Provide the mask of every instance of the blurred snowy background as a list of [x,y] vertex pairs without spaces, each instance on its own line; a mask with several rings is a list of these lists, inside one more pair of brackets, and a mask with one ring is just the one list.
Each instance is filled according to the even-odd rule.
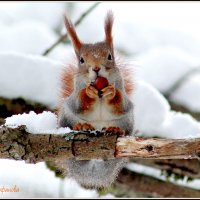
[[[126,63],[133,66],[133,78],[135,82],[135,92],[132,98],[135,105],[135,124],[138,136],[172,138],[187,138],[200,137],[200,125],[198,121],[200,114],[200,27],[200,2],[124,2],[102,2],[81,21],[77,28],[77,32],[81,40],[85,42],[96,42],[104,39],[104,32],[103,25],[106,12],[111,9],[114,13],[115,19],[113,28],[114,44],[120,58]],[[10,2],[8,3],[0,3],[0,97],[7,99],[20,98],[42,104],[53,110],[57,103],[60,84],[59,80],[60,72],[65,65],[73,60],[74,54],[71,44],[65,41],[56,46],[50,53],[44,56],[44,52],[64,34],[66,33],[63,21],[63,15],[68,14],[74,23],[89,8],[96,2],[84,3],[67,2],[53,3],[38,3]],[[48,169],[44,163],[32,165],[17,161],[0,160],[0,188],[4,186],[16,186],[20,189],[20,193],[0,193],[1,197],[81,197],[96,198],[101,197],[108,198],[115,197],[112,193],[102,197],[96,190],[86,190],[70,179],[62,179],[55,177],[54,173]],[[47,124],[46,130],[52,129],[56,121],[56,117],[51,113],[44,113],[39,116],[30,113],[31,120],[36,120],[34,125],[40,130],[41,121],[49,120],[51,125]],[[160,172],[138,164],[131,163],[128,167],[137,172],[149,174],[159,179],[164,179]],[[175,184],[182,185],[200,190],[200,181],[196,179],[188,183],[185,179],[178,182],[169,180]],[[20,124],[24,115],[6,119],[8,124]],[[4,116],[3,110],[0,110],[2,116]]]

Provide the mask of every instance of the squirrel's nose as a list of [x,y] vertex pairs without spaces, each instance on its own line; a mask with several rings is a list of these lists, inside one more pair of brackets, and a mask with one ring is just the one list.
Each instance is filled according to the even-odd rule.
[[100,67],[96,66],[91,69],[97,73],[100,71]]

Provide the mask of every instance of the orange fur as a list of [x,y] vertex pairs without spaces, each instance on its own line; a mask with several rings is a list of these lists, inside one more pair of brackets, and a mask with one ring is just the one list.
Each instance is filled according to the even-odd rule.
[[87,123],[82,123],[84,124],[78,123],[76,123],[73,127],[72,129],[77,131],[86,130],[95,130],[95,129],[91,124]]
[[105,41],[112,47],[113,42],[112,35],[112,29],[114,18],[113,19],[113,14],[110,10],[107,14],[105,21],[105,28],[104,26],[105,30],[105,33],[106,37]]
[[116,93],[113,99],[109,100],[108,104],[111,106],[114,114],[121,115],[125,113],[122,111],[122,95],[120,91],[118,90],[116,90]]
[[125,65],[121,65],[120,64],[119,69],[122,75],[122,77],[124,81],[124,85],[126,94],[129,96],[131,96],[131,94],[132,94],[134,90],[134,86],[133,77],[130,77],[133,75],[132,70],[131,68]]
[[82,44],[77,35],[74,27],[70,20],[65,16],[64,19],[65,25],[68,33],[71,39],[76,52],[78,53],[82,45]]
[[58,103],[56,109],[56,113],[59,113],[65,98],[69,96],[70,96],[73,91],[74,87],[74,79],[75,75],[77,72],[77,68],[75,64],[73,65],[74,64],[69,64],[67,67],[63,68],[61,75],[61,84],[60,95]]
[[[70,96],[73,91],[74,85],[74,77],[77,72],[77,67],[74,65],[70,64],[70,65],[63,69],[63,71],[61,75],[61,80],[62,84],[61,89],[61,96],[60,94],[61,99],[63,99],[69,96]],[[131,69],[127,66],[120,65],[118,67],[122,75],[122,77],[124,81],[124,85],[126,93],[129,97],[133,92],[134,88],[134,84],[133,79],[131,76],[133,74],[129,73],[131,72]]]
[[64,98],[70,96],[73,91],[74,87],[74,79],[75,75],[77,72],[77,67],[75,65],[71,64],[67,66],[67,67],[63,69],[61,76],[62,85],[61,88],[61,98]]
[[95,101],[95,99],[89,97],[86,93],[86,88],[85,88],[81,90],[79,95],[81,96],[79,97],[81,100],[81,106],[80,106],[81,108],[80,113],[84,113],[88,111],[92,111],[92,107]]

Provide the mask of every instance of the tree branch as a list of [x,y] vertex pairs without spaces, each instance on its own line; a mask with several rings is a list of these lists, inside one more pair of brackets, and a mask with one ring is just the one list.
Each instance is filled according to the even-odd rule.
[[75,157],[79,160],[102,159],[111,159],[117,157],[124,157],[148,159],[192,159],[199,158],[200,154],[200,139],[177,139],[179,140],[171,139],[145,138],[124,137],[120,137],[116,134],[108,134],[104,132],[84,132],[82,133],[72,132],[65,135],[43,134],[33,134],[27,133],[25,125],[17,128],[10,128],[3,126],[0,129],[0,158],[3,158],[19,160],[24,160],[28,162],[33,163],[44,161],[51,161],[57,159],[70,158]]
[[191,197],[196,198],[200,197],[200,191],[194,189],[176,185],[172,183],[164,181],[148,176],[136,173],[124,168],[120,173],[117,179],[114,184],[114,189],[109,190],[108,192],[113,194],[117,196],[134,197],[135,197],[135,195],[142,197],[152,197],[156,198],[163,197],[173,197],[180,198],[187,197],[187,198]]
[[126,157],[143,158],[170,159],[184,159],[199,158],[200,156],[200,138],[192,139],[171,139],[149,138],[142,138],[128,137],[130,138],[124,137],[126,138],[118,138],[116,148],[116,157]]
[[[65,34],[60,36],[60,38],[45,51],[42,55],[45,56],[51,52],[57,45],[67,39],[68,35],[67,33]],[[83,13],[75,23],[75,26],[78,26],[85,17],[96,7],[100,4],[100,2],[96,2],[98,3],[95,3],[88,9]]]
[[48,106],[42,104],[37,102],[21,98],[16,98],[10,99],[2,97],[0,97],[0,116],[1,118],[5,118],[13,115],[16,114],[29,113],[27,112],[33,111],[36,113],[40,113],[44,111],[53,111],[53,109],[48,108]]
[[0,126],[4,124],[5,124],[5,119],[0,117]]

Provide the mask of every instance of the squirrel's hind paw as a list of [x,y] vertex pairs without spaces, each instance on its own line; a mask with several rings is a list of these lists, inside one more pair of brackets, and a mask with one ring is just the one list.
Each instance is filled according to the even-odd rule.
[[119,127],[106,127],[102,128],[102,131],[106,131],[104,132],[111,134],[116,134],[121,136],[125,136],[125,131],[123,130]]
[[78,131],[92,131],[96,129],[90,124],[86,123],[78,123],[73,126],[73,130]]

